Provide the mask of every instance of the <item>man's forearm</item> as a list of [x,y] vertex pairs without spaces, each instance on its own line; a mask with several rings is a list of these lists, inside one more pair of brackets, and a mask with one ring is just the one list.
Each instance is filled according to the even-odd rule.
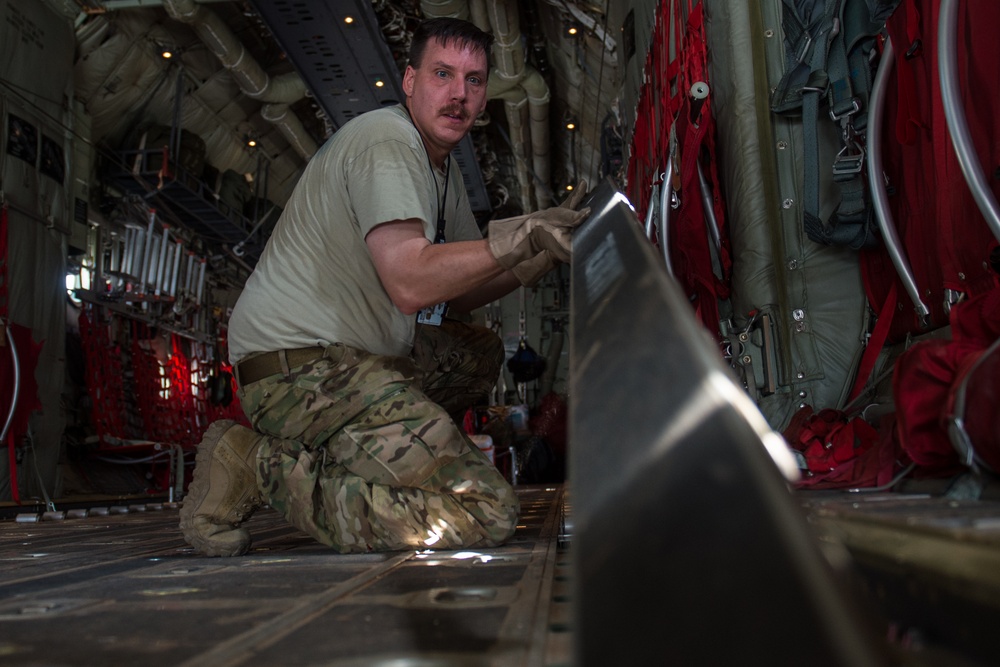
[[409,314],[444,301],[451,301],[488,284],[505,273],[505,269],[495,261],[485,240],[430,244],[424,236],[419,221],[399,221],[378,226],[367,235],[366,240],[382,284],[395,305],[404,313]]
[[508,294],[522,284],[509,270],[487,283],[471,290],[460,296],[453,299],[449,302],[450,307],[459,312],[467,313],[477,308],[492,302]]

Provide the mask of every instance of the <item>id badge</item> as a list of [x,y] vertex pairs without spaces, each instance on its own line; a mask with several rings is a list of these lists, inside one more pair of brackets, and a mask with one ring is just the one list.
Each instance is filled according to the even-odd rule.
[[442,302],[432,307],[424,308],[418,313],[417,322],[421,324],[425,324],[435,326],[440,326],[447,309],[447,302]]

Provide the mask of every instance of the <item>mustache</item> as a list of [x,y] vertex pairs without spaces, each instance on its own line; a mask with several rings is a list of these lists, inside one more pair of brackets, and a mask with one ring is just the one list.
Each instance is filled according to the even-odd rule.
[[442,109],[441,113],[445,115],[457,116],[463,120],[469,119],[469,112],[463,105],[452,105]]

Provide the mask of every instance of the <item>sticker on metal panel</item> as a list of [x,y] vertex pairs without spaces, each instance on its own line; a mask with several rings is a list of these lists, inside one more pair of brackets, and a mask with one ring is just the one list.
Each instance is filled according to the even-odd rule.
[[622,275],[623,269],[622,260],[612,233],[609,232],[587,259],[584,266],[584,272],[588,301],[592,303],[603,297],[611,285]]

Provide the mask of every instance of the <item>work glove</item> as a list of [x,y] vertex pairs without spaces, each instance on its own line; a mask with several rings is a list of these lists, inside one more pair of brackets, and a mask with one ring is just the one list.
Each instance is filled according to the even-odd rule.
[[[589,208],[579,212],[574,212],[587,194],[587,181],[583,179],[566,200],[558,206],[526,216],[491,222],[489,230],[490,248],[497,260],[506,268],[510,268],[521,284],[532,288],[548,273],[562,263],[570,261],[572,231],[589,215]],[[526,231],[520,226],[536,225],[541,217],[549,220],[541,222],[544,231],[527,230],[527,236],[534,234],[540,242],[541,251],[534,254],[529,249],[528,256],[512,266],[508,265],[497,253],[503,254],[515,240],[507,236],[508,230],[516,237]],[[493,245],[497,235],[506,237]],[[572,212],[579,217],[568,216]],[[528,239],[529,247],[532,241]]]
[[571,255],[571,232],[591,213],[589,208],[579,211],[561,207],[552,207],[528,215],[491,221],[488,228],[488,243],[491,252],[501,266],[510,270],[523,262],[534,259],[544,251],[548,251],[556,262],[569,262]]
[[534,257],[518,264],[512,268],[512,272],[522,285],[526,287],[533,287],[547,274],[561,263],[554,258],[551,252],[547,250],[544,250]]

